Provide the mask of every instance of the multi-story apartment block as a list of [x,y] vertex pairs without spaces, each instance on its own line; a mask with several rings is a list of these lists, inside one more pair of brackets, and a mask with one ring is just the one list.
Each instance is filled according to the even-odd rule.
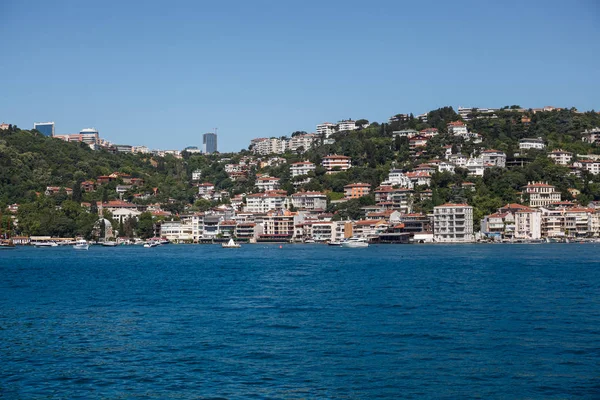
[[473,233],[473,207],[466,204],[445,204],[443,205],[434,207],[434,241],[439,242],[471,242],[474,240]]
[[210,199],[213,193],[215,188],[214,184],[206,182],[205,183],[199,184],[198,185],[198,195],[203,198]]
[[477,118],[498,118],[495,114],[497,111],[497,109],[491,108],[478,108],[460,107],[459,105],[457,113],[461,116],[463,120],[468,121],[472,119],[471,116],[476,113]]
[[290,168],[291,175],[292,177],[308,175],[309,172],[314,171],[315,171],[316,167],[315,164],[308,161],[305,161],[301,162],[291,163]]
[[491,165],[499,167],[504,168],[506,164],[506,155],[504,152],[492,149],[482,151],[481,156],[484,165]]
[[251,140],[251,148],[254,153],[259,155],[278,154],[284,153],[288,147],[288,140],[285,138],[259,138]]
[[538,209],[526,208],[521,208],[515,211],[514,217],[515,221],[514,222],[515,227],[514,234],[514,239],[521,239],[536,240],[541,238],[541,230],[542,212]]
[[409,139],[409,149],[413,151],[417,150],[415,149],[426,147],[429,140],[429,137],[424,136],[420,135],[418,135]]
[[288,204],[287,195],[285,191],[273,191],[271,192],[259,193],[246,196],[246,202],[245,211],[255,213],[265,213],[271,210],[278,210],[286,208]]
[[333,154],[335,155],[330,155],[323,157],[321,165],[327,170],[327,173],[334,173],[338,171],[345,171],[351,167],[351,158],[346,156],[341,155],[337,155]]
[[555,150],[549,153],[548,156],[550,158],[554,161],[554,163],[561,165],[567,165],[572,161],[573,157],[573,153],[566,151],[561,150],[559,149],[560,150]]
[[305,134],[303,135],[299,135],[291,137],[288,144],[288,148],[293,152],[300,152],[298,151],[304,152],[311,148],[317,139],[317,135],[313,134]]
[[356,121],[352,120],[342,120],[338,122],[338,130],[341,131],[348,131],[355,130],[359,128],[356,124]]
[[414,186],[418,185],[423,186],[430,186],[431,182],[431,176],[428,172],[422,171],[414,171],[412,172],[408,172],[405,174],[408,179],[410,179]]
[[317,209],[325,210],[327,207],[327,197],[324,193],[318,192],[299,192],[291,195],[291,202],[293,206],[297,209],[316,210]]
[[600,174],[600,160],[596,161],[592,160],[579,160],[573,163],[573,167],[579,168],[584,171],[586,171],[594,175]]
[[600,143],[600,128],[596,127],[592,129],[586,129],[582,134],[582,141],[589,143]]
[[414,193],[412,189],[392,189],[388,195],[390,201],[393,209],[398,210],[403,213],[412,213],[413,209]]
[[399,187],[412,189],[414,186],[412,180],[406,176],[402,170],[398,169],[391,169],[389,173],[388,177],[386,181],[382,182],[382,185],[398,186]]
[[467,156],[460,153],[456,154],[453,154],[448,157],[449,162],[457,166],[457,167],[466,168],[468,160]]
[[334,124],[329,122],[325,122],[316,126],[316,130],[317,134],[325,138],[329,138],[329,136],[336,132],[336,124]]
[[519,149],[522,150],[536,149],[537,150],[543,150],[546,146],[542,138],[538,138],[526,138],[519,140]]
[[557,191],[555,187],[546,183],[542,182],[530,182],[525,186],[523,188],[523,194],[529,196],[529,203],[531,207],[540,207],[544,206],[561,201],[561,193]]
[[419,135],[419,132],[413,129],[404,129],[406,130],[394,131],[393,132],[393,136],[394,138],[399,137],[406,137],[409,139]]
[[259,239],[274,240],[290,240],[294,237],[295,229],[295,223],[297,214],[286,210],[278,209],[280,210],[274,210],[267,213],[263,220],[264,233],[258,237]]
[[362,197],[368,195],[370,192],[371,185],[366,183],[355,183],[349,184],[344,186],[344,193],[346,199],[354,199]]
[[447,126],[448,133],[457,136],[462,136],[467,134],[468,132],[467,125],[460,121],[456,121],[454,122],[450,122]]
[[279,189],[280,185],[280,179],[274,177],[264,176],[256,179],[255,186],[261,191],[274,191]]

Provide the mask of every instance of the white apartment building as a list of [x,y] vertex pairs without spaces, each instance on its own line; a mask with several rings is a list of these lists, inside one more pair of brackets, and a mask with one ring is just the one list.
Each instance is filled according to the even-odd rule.
[[358,126],[356,125],[356,121],[352,120],[342,120],[338,122],[338,130],[341,131],[349,131],[358,129]]
[[409,139],[419,135],[419,132],[413,129],[405,129],[407,130],[393,131],[393,136],[394,138],[399,137],[406,137]]
[[261,191],[273,191],[279,189],[280,185],[280,180],[279,178],[264,176],[266,177],[260,177],[256,179],[255,186]]
[[288,205],[287,195],[279,191],[275,191],[273,192],[267,192],[248,195],[246,198],[246,205],[244,209],[245,212],[257,213],[265,213],[271,210],[278,210],[286,208]]
[[332,173],[338,171],[345,171],[351,167],[351,158],[346,156],[340,155],[329,155],[322,158],[322,166],[327,169],[328,173]]
[[316,126],[316,130],[317,134],[325,138],[329,138],[329,136],[336,132],[336,124],[330,123],[331,122],[326,122]]
[[308,161],[305,161],[301,162],[291,163],[290,168],[291,176],[293,177],[307,175],[310,171],[315,171],[316,167],[315,164]]
[[463,120],[467,121],[471,120],[470,114],[476,113],[481,115],[479,118],[483,117],[492,118],[496,117],[494,113],[498,110],[497,109],[491,108],[478,108],[460,107],[459,105],[457,113],[461,116]]
[[448,133],[456,136],[460,136],[468,134],[468,130],[466,125],[462,122],[460,121],[456,121],[454,122],[450,122],[447,126]]
[[580,168],[581,170],[589,172],[594,175],[600,174],[600,161],[588,160],[580,160],[573,163],[573,167]]
[[453,154],[448,157],[448,161],[458,167],[464,168],[467,166],[468,158],[467,156],[460,153],[456,154]]
[[426,186],[430,186],[431,182],[431,176],[428,172],[418,171],[414,171],[412,172],[408,172],[405,174],[407,178],[411,180],[413,184],[413,185]]
[[303,135],[299,135],[291,137],[288,144],[288,148],[293,152],[300,150],[304,152],[311,148],[317,139],[317,136],[314,134],[307,134]]
[[599,143],[600,141],[600,128],[596,127],[592,129],[586,129],[582,134],[582,141],[589,143]]
[[519,149],[522,150],[536,149],[537,150],[543,150],[546,146],[542,138],[524,138],[519,141]]
[[400,169],[391,169],[386,181],[382,182],[382,185],[399,186],[397,187],[413,189],[414,185],[411,179],[406,176]]
[[474,240],[473,231],[473,207],[466,204],[446,204],[434,207],[434,242],[471,242]]
[[256,154],[262,155],[275,154],[279,154],[283,153],[287,150],[288,146],[288,140],[285,138],[259,138],[257,139],[253,139],[251,142],[252,151]]
[[555,150],[548,154],[548,157],[552,159],[554,163],[561,165],[567,165],[572,161],[573,157],[573,153],[561,150]]
[[478,157],[474,158],[469,158],[466,164],[467,165],[463,166],[469,170],[469,175],[483,177],[484,175],[485,169],[486,167],[483,161],[483,157]]
[[541,238],[541,219],[542,213],[539,209],[524,208],[516,211],[514,215],[515,219],[515,224],[514,239],[525,239],[536,240]]
[[443,161],[438,164],[438,168],[439,172],[447,172],[454,173],[455,171],[456,166],[454,164],[447,162],[446,162]]
[[531,207],[540,207],[544,206],[561,201],[561,193],[557,191],[555,187],[546,183],[542,182],[529,182],[523,189],[523,194],[529,196],[529,202]]
[[327,197],[324,193],[318,192],[299,192],[291,195],[291,202],[293,206],[297,209],[301,209],[312,210],[318,209],[325,210],[327,207]]
[[489,150],[485,150],[481,153],[481,157],[484,165],[493,165],[499,167],[504,168],[506,164],[506,153],[497,150],[491,149]]

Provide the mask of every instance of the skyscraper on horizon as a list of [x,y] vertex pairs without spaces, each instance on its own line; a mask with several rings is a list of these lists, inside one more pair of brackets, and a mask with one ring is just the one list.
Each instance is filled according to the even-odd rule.
[[44,122],[40,123],[34,123],[33,129],[37,130],[45,136],[49,136],[51,137],[55,136],[55,123],[53,122]]
[[216,133],[205,133],[203,136],[203,150],[205,154],[209,154],[217,152],[217,137]]

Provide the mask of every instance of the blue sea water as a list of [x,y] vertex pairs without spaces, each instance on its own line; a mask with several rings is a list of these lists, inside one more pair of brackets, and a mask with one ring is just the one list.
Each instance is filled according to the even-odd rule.
[[64,248],[25,248],[0,252],[0,398],[49,399],[99,398],[149,398],[172,399],[203,398],[311,399],[436,398],[524,398],[531,399],[600,398],[600,244],[545,244],[533,245],[383,245],[357,250],[314,245],[248,245],[236,250],[207,245],[169,245],[150,249],[134,246],[113,248],[91,247],[88,252]]

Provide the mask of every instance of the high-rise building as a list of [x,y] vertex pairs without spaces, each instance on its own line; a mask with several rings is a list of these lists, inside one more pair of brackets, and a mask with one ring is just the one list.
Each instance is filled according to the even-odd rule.
[[214,133],[205,133],[203,136],[203,150],[205,154],[208,154],[217,152],[217,135]]
[[54,136],[55,134],[55,123],[53,122],[44,122],[42,123],[34,123],[33,129],[37,130],[45,136]]

